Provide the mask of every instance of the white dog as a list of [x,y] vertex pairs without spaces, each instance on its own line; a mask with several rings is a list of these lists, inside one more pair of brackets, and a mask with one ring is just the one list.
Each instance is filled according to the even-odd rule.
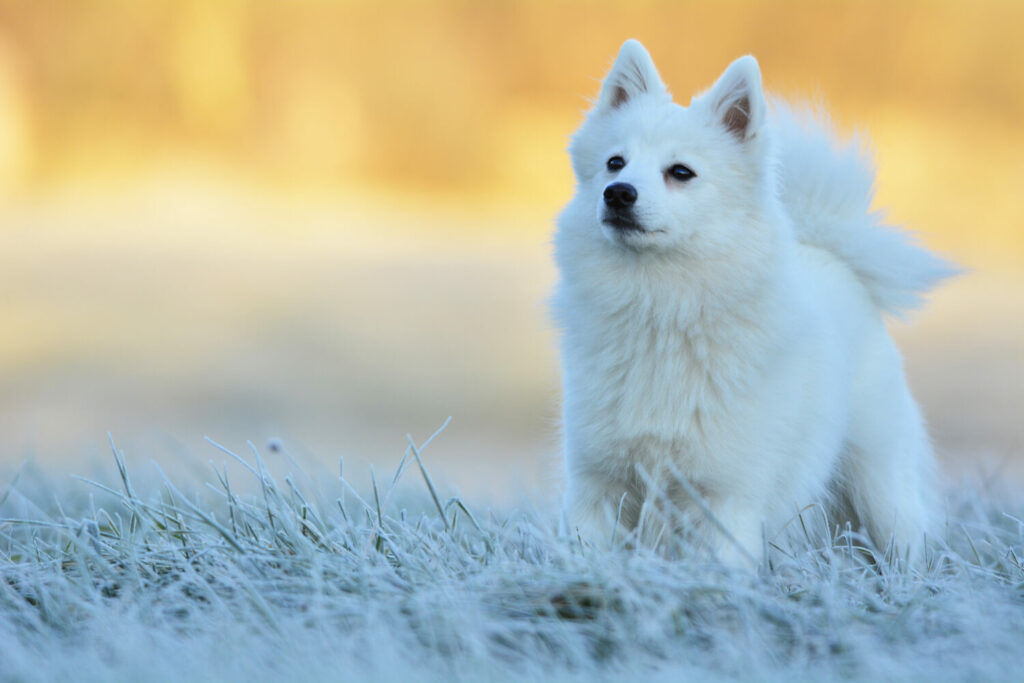
[[768,111],[755,58],[736,59],[710,90],[684,107],[674,103],[642,44],[627,40],[570,149],[578,190],[560,217],[554,246],[560,277],[553,303],[563,335],[565,453],[568,479],[567,515],[583,536],[598,544],[642,526],[657,509],[661,528],[641,532],[642,541],[690,531],[721,558],[736,565],[762,558],[764,537],[770,539],[807,503],[827,502],[834,523],[863,528],[880,549],[893,542],[901,556],[915,555],[936,519],[931,448],[919,409],[907,388],[900,356],[881,318],[915,306],[923,293],[954,270],[871,213],[873,170],[854,142],[837,143],[827,124],[775,102]]

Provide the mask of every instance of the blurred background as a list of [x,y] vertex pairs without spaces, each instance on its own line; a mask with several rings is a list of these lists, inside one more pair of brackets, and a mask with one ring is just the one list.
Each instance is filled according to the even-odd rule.
[[554,278],[549,245],[554,216],[573,191],[565,145],[625,37],[643,40],[680,102],[711,83],[732,58],[750,52],[759,58],[769,90],[826,103],[842,131],[863,130],[873,139],[879,168],[877,205],[969,271],[933,294],[930,306],[908,324],[893,325],[947,472],[1012,473],[1024,471],[1024,236],[1020,202],[1024,173],[1024,2],[549,2],[269,2],[177,0],[0,3],[0,470],[30,460],[68,472],[107,460],[106,433],[112,432],[131,460],[190,463],[224,459],[202,440],[205,434],[237,451],[278,441],[291,452],[327,468],[396,465],[409,433],[422,442],[451,414],[454,420],[426,457],[437,475],[468,494],[498,499],[557,486],[558,365],[545,300]]

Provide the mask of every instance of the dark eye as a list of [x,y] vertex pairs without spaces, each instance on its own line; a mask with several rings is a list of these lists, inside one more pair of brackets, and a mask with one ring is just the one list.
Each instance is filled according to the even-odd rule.
[[669,175],[676,180],[682,182],[688,181],[697,176],[691,169],[681,164],[674,164],[668,171]]
[[620,156],[612,156],[606,163],[608,170],[614,172],[620,170],[625,167],[626,163],[624,159]]

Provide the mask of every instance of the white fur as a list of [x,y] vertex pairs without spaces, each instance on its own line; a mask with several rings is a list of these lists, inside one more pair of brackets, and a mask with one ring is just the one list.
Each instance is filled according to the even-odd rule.
[[[783,103],[767,108],[757,62],[750,56],[735,61],[707,94],[695,97],[688,108],[673,103],[643,46],[627,40],[570,149],[578,184],[575,196],[561,214],[554,245],[560,277],[554,299],[554,312],[563,330],[565,456],[568,476],[567,513],[583,536],[606,543],[618,518],[628,532],[654,507],[677,510],[671,530],[696,529],[709,548],[734,563],[761,557],[763,533],[770,539],[806,503],[831,502],[832,523],[862,525],[880,548],[893,539],[901,552],[914,554],[935,520],[931,450],[921,416],[904,379],[900,358],[880,315],[914,306],[922,292],[952,271],[943,261],[916,247],[869,212],[873,172],[853,144],[839,145],[823,123],[791,112]],[[603,191],[610,182],[627,182],[638,190],[634,213],[646,232],[620,230],[604,223]],[[693,170],[697,177],[682,183],[665,172],[677,162]],[[614,173],[605,166],[610,157],[623,156],[627,166]]]

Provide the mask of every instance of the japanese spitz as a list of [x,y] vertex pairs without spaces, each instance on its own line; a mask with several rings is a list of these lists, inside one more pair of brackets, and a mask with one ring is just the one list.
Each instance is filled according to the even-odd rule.
[[915,307],[923,293],[954,270],[870,210],[874,171],[856,141],[838,141],[822,117],[764,99],[758,62],[748,55],[733,62],[711,88],[684,107],[673,101],[643,45],[630,39],[624,45],[570,149],[577,185],[575,196],[561,214],[554,242],[559,279],[554,298],[564,372],[564,424],[568,519],[583,538],[602,545],[617,537],[644,543],[688,535],[731,565],[758,562],[765,547],[808,503],[822,503],[834,524],[863,529],[877,547],[915,557],[937,517],[931,448],[920,411],[907,386],[899,355],[882,318]]

